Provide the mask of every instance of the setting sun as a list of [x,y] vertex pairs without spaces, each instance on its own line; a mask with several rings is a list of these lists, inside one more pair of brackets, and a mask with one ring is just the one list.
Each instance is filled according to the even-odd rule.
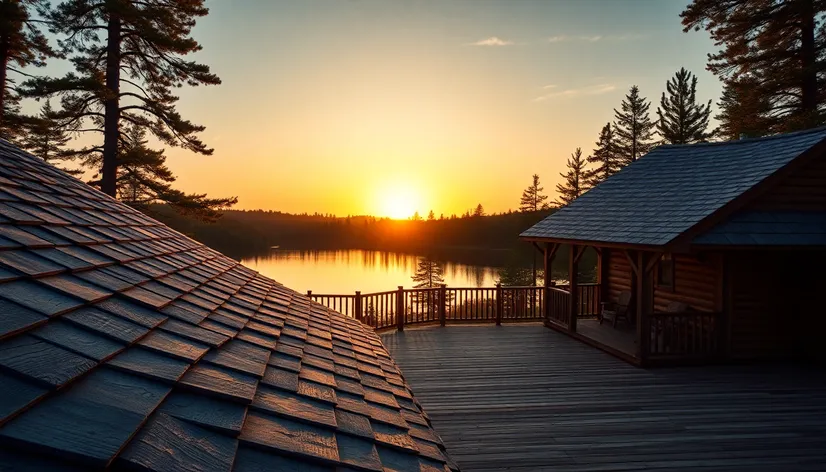
[[396,219],[405,219],[410,217],[417,211],[420,200],[418,193],[408,185],[399,184],[401,185],[389,186],[383,189],[377,195],[377,204],[381,215]]

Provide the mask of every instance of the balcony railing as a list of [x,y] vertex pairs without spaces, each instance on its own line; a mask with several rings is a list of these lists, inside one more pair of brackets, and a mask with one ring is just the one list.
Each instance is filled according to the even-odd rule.
[[[550,316],[569,316],[570,292],[561,287],[550,287],[546,293],[545,288],[532,286],[512,287],[498,285],[494,287],[462,287],[406,288],[400,287],[395,290],[374,293],[334,294],[317,294],[310,291],[306,294],[313,300],[339,312],[357,319],[378,330],[394,328],[401,329],[409,325],[439,323],[443,325],[449,323],[494,323],[526,321],[542,321],[545,317],[546,298],[550,297]],[[599,284],[579,284],[578,288],[579,300],[578,316],[588,317],[597,315],[599,310]]]

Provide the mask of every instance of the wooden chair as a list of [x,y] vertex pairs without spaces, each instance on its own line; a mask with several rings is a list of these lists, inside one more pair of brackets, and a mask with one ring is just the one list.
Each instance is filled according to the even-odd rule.
[[630,324],[628,313],[629,306],[632,298],[632,293],[629,291],[624,291],[620,293],[616,302],[602,302],[601,304],[600,325],[607,319],[612,321],[612,326],[615,327],[619,319],[624,319],[625,322]]

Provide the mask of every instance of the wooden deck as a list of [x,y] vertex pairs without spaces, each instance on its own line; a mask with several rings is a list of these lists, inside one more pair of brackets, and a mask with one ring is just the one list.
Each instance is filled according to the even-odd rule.
[[823,370],[786,366],[724,366],[643,370],[562,334],[538,325],[456,326],[413,329],[381,336],[434,423],[434,427],[463,471],[626,471],[630,470],[773,471],[826,470],[826,375]]

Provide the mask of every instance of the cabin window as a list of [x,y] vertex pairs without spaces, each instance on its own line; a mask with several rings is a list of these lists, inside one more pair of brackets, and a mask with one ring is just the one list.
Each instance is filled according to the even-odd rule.
[[656,276],[657,286],[660,288],[673,290],[674,286],[674,279],[675,275],[674,270],[674,261],[671,254],[663,254],[657,264]]

